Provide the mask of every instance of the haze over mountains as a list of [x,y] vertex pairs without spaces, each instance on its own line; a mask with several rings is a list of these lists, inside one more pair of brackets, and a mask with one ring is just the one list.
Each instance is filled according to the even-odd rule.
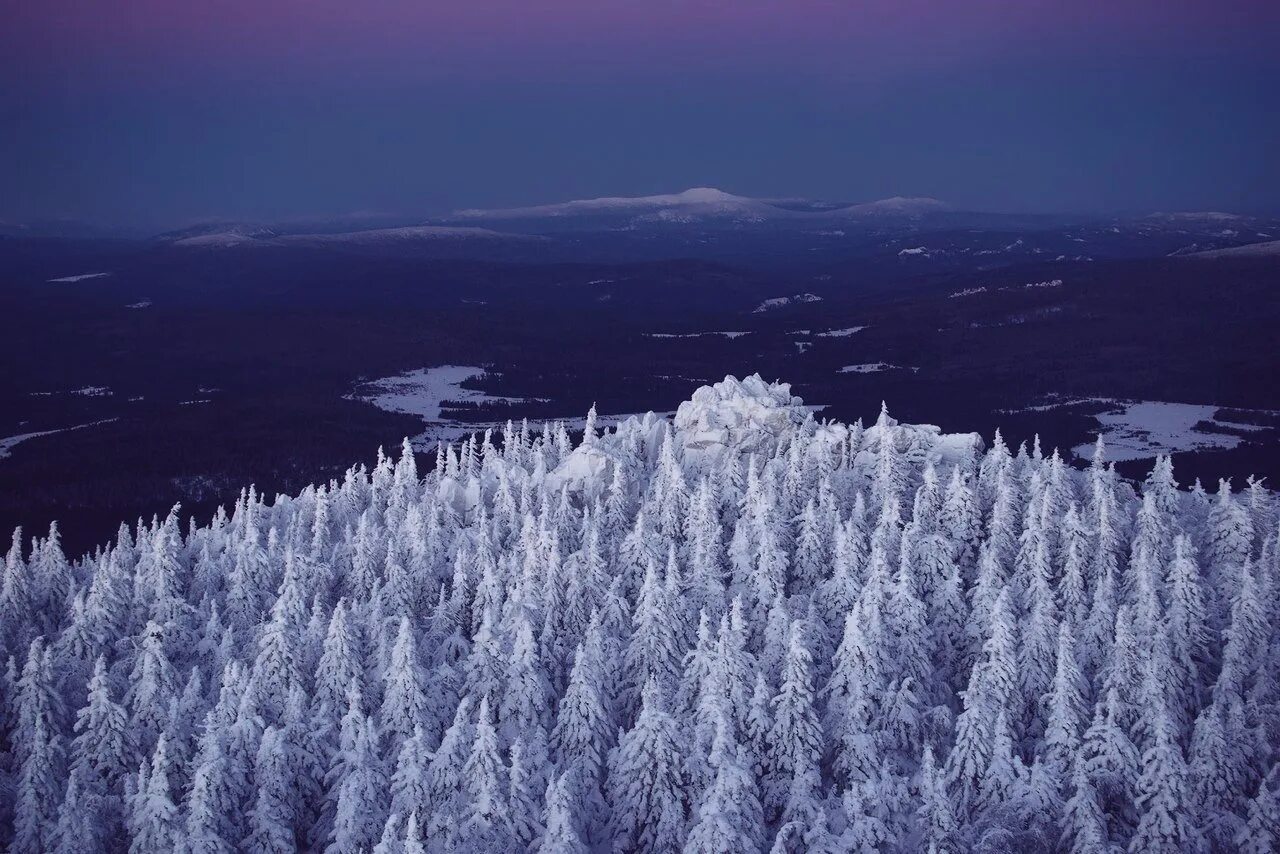
[[815,221],[827,217],[851,216],[856,217],[914,217],[950,209],[948,205],[935,199],[897,197],[860,204],[833,204],[800,199],[786,200],[781,204],[769,200],[744,197],[713,188],[697,187],[673,194],[633,197],[606,197],[524,207],[500,209],[467,209],[455,212],[453,219],[511,220],[568,217],[614,216],[639,217],[643,221],[679,221],[685,219],[724,219],[754,222],[769,220]]
[[[919,264],[952,265],[970,255],[986,267],[1031,255],[1077,260],[1205,253],[1270,241],[1280,235],[1280,216],[1243,215],[1223,212],[1161,212],[1135,215],[1023,214],[964,210],[930,197],[892,197],[863,203],[797,198],[752,198],[704,186],[675,193],[633,197],[611,196],[508,208],[469,208],[427,218],[378,214],[272,222],[209,221],[158,234],[150,240],[155,247],[214,250],[272,247],[327,249],[365,254],[383,252],[445,258],[476,257],[486,252],[506,261],[654,260],[666,257],[689,257],[757,263],[782,255],[784,265],[800,260],[877,256],[915,259]],[[80,227],[28,229],[10,224],[0,234],[14,238],[98,236]]]
[[[1184,211],[1129,214],[1028,214],[962,209],[936,198],[899,196],[859,202],[802,198],[753,198],[710,187],[694,187],[680,192],[642,196],[609,196],[504,208],[467,208],[428,217],[388,213],[266,221],[208,220],[154,235],[157,242],[182,247],[221,247],[255,245],[406,242],[425,240],[508,239],[570,231],[668,230],[695,227],[710,229],[762,229],[804,232],[849,228],[857,232],[881,228],[1000,227],[1042,229],[1060,226],[1105,224],[1147,234],[1158,232],[1216,238],[1219,245],[1188,247],[1188,251],[1205,251],[1262,241],[1280,234],[1280,214],[1271,216],[1210,211]],[[142,235],[68,220],[31,222],[0,222],[0,237],[91,239]]]

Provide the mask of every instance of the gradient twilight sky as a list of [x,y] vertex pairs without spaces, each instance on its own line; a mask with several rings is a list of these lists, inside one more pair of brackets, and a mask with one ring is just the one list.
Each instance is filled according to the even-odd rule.
[[1007,210],[1280,209],[1280,1],[1258,0],[529,0],[0,0],[0,219],[65,217],[159,228],[207,218],[269,219],[372,211],[423,216],[456,207],[521,204],[586,196],[664,192],[705,184],[748,195],[864,200],[891,195],[932,195],[964,207]]

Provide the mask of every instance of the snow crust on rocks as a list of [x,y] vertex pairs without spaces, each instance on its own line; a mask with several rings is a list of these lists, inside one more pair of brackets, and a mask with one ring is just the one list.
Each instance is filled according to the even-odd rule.
[[[688,472],[707,472],[725,464],[729,456],[770,458],[797,430],[810,432],[818,443],[834,448],[849,440],[852,431],[862,429],[835,422],[816,422],[813,411],[824,407],[807,405],[800,397],[792,394],[790,383],[769,383],[756,374],[739,379],[731,375],[719,382],[697,389],[688,400],[680,404],[670,422],[652,412],[622,421],[614,431],[589,438],[545,477],[552,490],[566,488],[573,495],[592,496],[607,491],[616,465],[623,459],[621,449],[636,438],[644,437],[649,447],[659,447],[656,434],[668,429]],[[968,465],[985,447],[977,433],[945,434],[935,425],[902,425],[882,412],[876,424],[862,431],[861,446],[873,445],[883,431],[893,428],[915,453],[944,465]],[[532,473],[508,473],[518,482]]]
[[731,375],[715,385],[699,387],[690,399],[678,407],[674,421],[676,434],[687,460],[690,456],[717,461],[726,453],[770,453],[784,434],[801,425],[811,416],[800,397],[792,395],[788,383],[766,383],[757,373],[740,381]]

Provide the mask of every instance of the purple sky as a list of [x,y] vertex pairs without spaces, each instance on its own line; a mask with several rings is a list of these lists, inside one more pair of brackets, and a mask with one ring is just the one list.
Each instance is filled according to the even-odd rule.
[[[827,0],[543,0],[461,0],[447,3],[436,0],[209,0],[196,4],[167,0],[43,0],[39,3],[7,1],[5,34],[0,37],[8,61],[37,79],[60,78],[67,85],[142,85],[164,73],[238,76],[245,73],[282,73],[304,79],[312,75],[384,73],[415,80],[468,76],[591,74],[595,62],[610,71],[646,75],[662,68],[684,71],[810,70],[859,76],[933,69],[1015,56],[1089,61],[1099,54],[1193,56],[1273,52],[1278,4],[1257,0],[1214,3],[1179,0],[1083,0],[1049,3],[1032,0]],[[107,75],[91,82],[73,79],[86,72]]]
[[[737,192],[804,193],[857,199],[888,191],[930,193],[964,204],[1029,208],[1280,204],[1275,157],[1280,3],[1260,0],[1128,0],[1065,2],[970,0],[735,0],[459,0],[256,0],[126,0],[0,0],[0,104],[10,131],[0,172],[16,214],[135,218],[338,212],[356,206],[428,212],[457,204],[531,201],[571,195],[680,189],[686,183],[720,183]],[[1159,170],[1137,162],[1127,187],[1123,167],[1145,149],[1168,146]],[[688,129],[685,152],[669,140],[644,138],[682,121]],[[288,161],[303,143],[314,148],[309,169]],[[332,170],[373,165],[365,183]],[[353,139],[352,122],[362,123],[376,139]],[[449,178],[428,175],[444,158],[451,162]],[[994,186],[1011,178],[1026,186],[1023,194]],[[242,175],[242,190],[227,188],[227,175]],[[336,185],[330,194],[315,192],[319,180]]]

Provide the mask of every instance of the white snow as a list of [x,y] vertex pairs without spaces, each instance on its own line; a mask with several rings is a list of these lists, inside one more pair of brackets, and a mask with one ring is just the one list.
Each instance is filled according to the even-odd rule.
[[767,299],[760,303],[753,311],[753,313],[761,313],[786,306],[795,303],[810,303],[822,301],[823,297],[807,292],[801,294]]
[[1031,289],[1054,288],[1062,286],[1063,282],[1062,278],[1050,280],[1023,284],[1023,289]]
[[112,396],[113,392],[109,387],[101,386],[86,386],[80,388],[63,391],[50,391],[28,392],[28,396],[37,397],[49,397],[57,395],[68,394],[85,397],[99,397]]
[[[928,197],[895,197],[839,208],[796,210],[776,205],[789,201],[750,198],[707,187],[696,187],[678,193],[628,197],[602,197],[547,204],[500,209],[465,209],[454,212],[453,219],[516,219],[561,217],[597,214],[637,214],[662,221],[686,222],[708,217],[729,217],[754,221],[777,218],[800,219],[823,219],[833,217],[901,217],[912,218],[949,208],[945,203]],[[844,232],[834,230],[823,233],[840,237]]]
[[898,196],[866,203],[858,204],[833,212],[837,214],[851,216],[894,216],[917,217],[924,214],[944,211],[949,209],[949,205],[935,198],[923,197],[904,197]]
[[1190,253],[1190,257],[1201,258],[1248,257],[1269,257],[1280,256],[1280,240],[1274,240],[1265,242],[1256,243],[1235,247],[1215,250]]
[[860,374],[875,373],[890,370],[909,370],[913,372],[918,372],[919,367],[900,366],[882,362],[868,363],[851,365],[845,366],[839,369],[839,373],[856,373]]
[[149,307],[153,304],[151,300],[144,300],[134,303],[124,306],[129,309],[144,309]]
[[632,197],[605,197],[575,200],[559,203],[501,209],[468,209],[457,211],[452,216],[459,218],[513,219],[570,216],[596,213],[649,211],[666,208],[694,207],[732,212],[747,209],[766,209],[782,211],[757,200],[731,194],[714,188],[696,187],[679,193]]
[[926,247],[921,246],[917,247],[901,249],[898,253],[898,257],[908,257],[912,256],[925,257],[930,257],[933,252]]
[[172,241],[172,245],[186,247],[214,247],[223,248],[244,245],[260,244],[266,242],[246,233],[232,230],[233,231],[216,232],[191,236]]
[[[1181,690],[1180,722],[1214,720],[1214,674],[1178,669],[1152,634],[1188,639],[1172,618],[1188,603],[1201,648],[1247,653],[1255,688],[1227,698],[1226,743],[1258,720],[1250,751],[1268,761],[1275,751],[1268,661],[1274,661],[1274,495],[1255,481],[1234,496],[1225,482],[1210,516],[1204,495],[1174,490],[1164,466],[1155,470],[1148,502],[1111,472],[1075,472],[1054,455],[987,455],[980,436],[897,422],[883,404],[871,427],[819,420],[789,386],[756,375],[699,388],[669,421],[651,412],[573,443],[558,430],[455,452],[423,478],[410,452],[272,499],[251,488],[209,526],[187,528],[179,508],[66,563],[55,534],[29,552],[19,542],[6,566],[4,634],[23,639],[84,621],[84,591],[125,592],[141,572],[155,570],[168,613],[185,615],[181,650],[169,656],[162,617],[139,634],[130,620],[105,621],[89,638],[127,674],[107,691],[100,673],[80,714],[48,714],[13,743],[37,759],[78,737],[114,763],[122,752],[111,697],[127,696],[139,755],[159,757],[118,846],[167,851],[179,837],[164,768],[185,779],[204,760],[241,766],[254,746],[264,761],[235,802],[216,797],[208,816],[215,825],[244,803],[291,795],[296,814],[324,810],[326,794],[295,788],[288,763],[295,711],[311,707],[305,743],[314,758],[334,757],[325,789],[342,793],[336,823],[324,840],[333,851],[373,850],[378,837],[420,840],[416,819],[383,821],[385,804],[359,798],[373,783],[387,789],[380,747],[428,724],[449,730],[434,754],[413,737],[399,753],[401,772],[430,762],[437,778],[477,789],[481,802],[507,778],[505,744],[531,743],[529,775],[555,775],[545,812],[538,794],[505,799],[498,823],[462,801],[433,810],[432,850],[505,851],[524,849],[509,827],[534,827],[543,811],[560,850],[588,850],[575,829],[599,817],[542,748],[550,718],[580,730],[576,754],[611,757],[591,785],[609,794],[621,849],[636,850],[657,816],[677,816],[668,848],[707,851],[762,850],[774,832],[753,796],[780,780],[761,766],[793,768],[797,824],[778,833],[776,850],[809,850],[806,818],[824,850],[857,850],[867,804],[889,797],[900,820],[871,832],[890,851],[919,851],[932,836],[965,850],[1046,851],[1045,836],[1075,820],[1060,799],[1031,805],[1021,767],[1051,769],[1030,786],[1055,785],[1053,750],[1036,740],[1024,764],[1006,733],[1031,731],[1041,701],[1078,732],[1089,710],[1065,708],[1108,693],[1117,673],[1106,662],[1132,664],[1144,682],[1128,691],[1137,728],[1167,726],[1161,695]],[[1193,803],[1212,770],[1200,752],[1161,804],[1142,808],[1132,851],[1187,850],[1164,819],[1187,812],[1229,828],[1269,820],[1270,780],[1219,780],[1211,810]],[[724,709],[778,709],[763,753],[746,737],[737,755],[685,733],[690,714],[664,711],[663,691],[700,683]],[[995,717],[997,749],[977,812],[937,822],[940,764],[914,757],[921,738],[979,751]],[[1050,583],[1025,586],[1016,606],[989,559],[1019,542],[986,518],[986,484],[996,505],[1012,506],[1023,545],[1051,534]],[[1054,649],[1059,598],[1065,627],[1093,598],[1120,614],[1120,639],[1076,637],[1091,666],[1073,669]],[[70,798],[40,805],[36,834],[96,840],[98,815]],[[838,769],[867,743],[893,768],[846,798],[829,795],[844,782],[813,757],[832,751]],[[274,638],[284,650],[311,651],[326,634],[322,659],[283,677],[263,654],[215,679],[222,662]],[[334,707],[354,678],[383,703],[374,720]],[[61,686],[32,654],[19,699],[54,697]],[[883,702],[869,719],[839,721],[841,684]],[[1161,787],[1159,757],[1143,762],[1124,744],[1113,768]],[[222,480],[194,472],[172,481],[191,501],[228,491]],[[43,589],[70,577],[75,596],[12,596],[28,565]],[[1114,561],[1073,561],[1064,555],[1090,555],[1108,518],[1119,522]],[[207,750],[164,752],[166,722],[200,735]],[[997,641],[972,663],[963,626],[980,618]],[[286,732],[256,730],[258,699],[278,710],[286,693]],[[737,779],[700,794],[696,770],[720,765]],[[289,833],[289,818],[254,810],[255,830]],[[1172,554],[1144,561],[1147,532],[1166,538]],[[1132,803],[1095,808],[1092,823],[1105,827]],[[650,687],[613,696],[609,688],[646,674]],[[998,669],[1019,674],[1008,691],[985,682]],[[1065,499],[1036,501],[1020,526],[1020,495]],[[570,650],[579,650],[570,677],[557,665]],[[1149,568],[1160,573],[1162,595],[1143,581]],[[175,568],[196,583],[170,584]],[[1233,561],[1224,580],[1219,552]],[[1115,591],[1098,584],[1114,571]]]
[[544,238],[505,232],[501,232],[485,228],[420,225],[395,228],[377,229],[329,234],[309,234],[287,235],[272,238],[270,242],[287,245],[308,244],[400,244],[440,240],[512,240],[535,241]]
[[108,272],[96,272],[92,273],[85,273],[46,280],[50,283],[73,283],[96,278],[106,277],[112,274]]
[[978,286],[980,287],[968,288],[954,292],[949,295],[949,298],[961,298],[975,295],[987,292],[988,288],[985,286]]
[[994,411],[1003,414],[1014,414],[1024,412],[1044,412],[1090,403],[1114,404],[1118,403],[1117,399],[1105,397],[1087,397],[1061,398],[1055,395],[1048,395],[1048,402],[1021,407],[1000,409]]
[[752,333],[749,331],[710,331],[708,332],[682,333],[645,333],[645,337],[670,339],[681,338],[693,338],[711,335],[721,336],[730,339],[735,339]]
[[1149,217],[1177,221],[1208,221],[1213,222],[1232,221],[1242,219],[1240,215],[1231,213],[1215,211],[1204,211],[1202,212],[1157,212]]
[[487,375],[487,370],[476,366],[444,365],[411,371],[395,376],[363,383],[348,398],[369,403],[383,410],[419,416],[428,429],[413,439],[415,447],[430,448],[439,439],[454,439],[496,425],[492,423],[466,423],[445,418],[442,411],[447,403],[526,403],[526,398],[491,396],[484,392],[462,387],[463,382]]
[[64,428],[31,432],[8,437],[0,438],[0,459],[10,456],[13,448],[24,441],[43,436],[72,431],[116,421],[118,418],[110,418]]
[[867,328],[866,326],[855,326],[847,328],[830,330],[824,332],[816,333],[816,337],[849,337]]
[[726,453],[769,453],[783,434],[804,423],[817,407],[806,407],[801,398],[791,395],[789,383],[766,383],[757,373],[740,381],[730,375],[715,385],[699,387],[688,401],[681,403],[676,412],[674,426],[683,445],[685,461],[712,466]]
[[366,383],[361,387],[373,391],[356,396],[388,411],[417,415],[429,422],[443,421],[442,410],[445,402],[480,402],[488,400],[519,402],[519,398],[492,398],[484,392],[463,388],[461,383],[485,376],[487,372],[482,368],[474,366],[445,365],[411,371],[395,376]]
[[394,245],[411,245],[419,242],[473,240],[497,241],[501,240],[540,241],[544,238],[483,228],[427,225],[330,233],[276,235],[271,233],[258,235],[232,231],[204,234],[173,240],[172,246],[227,248],[249,245],[262,246]]
[[[1232,429],[1251,431],[1265,428],[1215,421],[1218,406],[1152,401],[1120,401],[1116,409],[1094,416],[1099,423],[1099,433],[1103,436],[1109,459],[1120,461],[1147,459],[1166,454],[1198,450],[1236,448],[1242,440],[1241,436],[1219,432],[1205,432],[1197,429],[1198,423],[1205,422]],[[1072,449],[1074,455],[1083,460],[1092,456],[1093,444],[1082,444]]]

